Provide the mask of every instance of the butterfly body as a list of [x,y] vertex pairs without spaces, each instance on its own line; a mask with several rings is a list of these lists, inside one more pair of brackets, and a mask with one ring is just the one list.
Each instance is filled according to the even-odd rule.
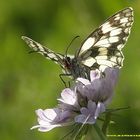
[[64,56],[63,63],[63,68],[62,66],[64,74],[65,75],[71,76],[71,78],[76,79],[78,77],[90,78],[89,77],[89,70],[90,70],[89,68],[84,66],[85,65],[82,65],[81,61],[77,60],[77,58],[75,57],[72,58],[67,56],[65,58]]
[[123,62],[124,58],[122,51],[121,51],[125,44],[129,36],[130,32],[133,22],[133,10],[130,6],[118,12],[109,18],[95,30],[84,40],[81,46],[77,52],[74,56],[63,55],[58,53],[56,53],[37,42],[25,36],[21,37],[34,51],[39,53],[43,55],[48,59],[52,59],[55,63],[59,64],[64,72],[64,74],[70,76],[74,79],[78,77],[88,78],[89,79],[90,70],[99,69],[103,73],[105,69],[109,67],[114,68],[120,68],[123,66]]

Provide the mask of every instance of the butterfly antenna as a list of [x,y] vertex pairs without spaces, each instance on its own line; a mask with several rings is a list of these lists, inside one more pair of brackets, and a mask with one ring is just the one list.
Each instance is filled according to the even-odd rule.
[[67,57],[67,54],[68,50],[73,42],[76,38],[81,37],[79,36],[75,36],[70,43],[65,52],[65,53]]

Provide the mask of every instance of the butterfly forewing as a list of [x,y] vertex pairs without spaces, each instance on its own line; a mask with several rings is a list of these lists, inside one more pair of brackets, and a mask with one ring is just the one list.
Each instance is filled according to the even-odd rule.
[[83,43],[78,53],[78,57],[81,57],[82,63],[82,64],[91,68],[91,69],[98,68],[102,71],[107,67],[116,67],[121,68],[123,65],[123,61],[124,57],[121,51],[121,50],[124,46],[128,38],[133,21],[133,12],[132,8],[125,8],[124,10],[120,11],[109,18],[98,28],[90,34],[86,40]]
[[35,51],[33,52],[37,52],[41,54],[47,58],[47,59],[51,59],[52,60],[56,63],[62,65],[63,65],[63,60],[64,56],[61,54],[56,53],[46,47],[45,47],[39,43],[33,40],[28,37],[24,36],[22,36],[22,38],[30,47],[31,48]]

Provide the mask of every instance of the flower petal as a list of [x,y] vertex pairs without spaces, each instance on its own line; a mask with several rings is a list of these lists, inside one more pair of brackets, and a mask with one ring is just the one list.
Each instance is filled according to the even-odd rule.
[[95,70],[90,71],[90,78],[91,82],[95,80],[95,79],[99,79],[100,77],[100,71],[97,69]]
[[46,132],[51,130],[56,127],[60,127],[60,125],[35,125],[37,126],[33,126],[31,129],[31,130],[34,129],[38,128],[38,130],[42,132]]
[[80,123],[84,123],[86,121],[87,117],[84,115],[78,115],[74,118],[75,122]]
[[79,82],[83,84],[85,87],[85,85],[89,85],[91,83],[88,79],[82,78],[77,78],[77,82]]
[[67,88],[63,90],[61,94],[61,98],[59,99],[58,100],[64,103],[71,105],[75,105],[75,104],[77,101],[77,97],[76,93],[69,88]]
[[94,117],[96,120],[99,115],[101,113],[105,112],[105,105],[102,103],[100,101],[97,105],[97,107],[95,113],[95,117]]

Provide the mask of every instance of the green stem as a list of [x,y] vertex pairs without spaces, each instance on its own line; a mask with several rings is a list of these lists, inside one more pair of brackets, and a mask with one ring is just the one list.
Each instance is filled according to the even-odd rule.
[[106,140],[106,137],[105,136],[97,124],[96,122],[94,125],[94,127],[97,133],[101,140]]
[[108,126],[111,120],[111,112],[107,112],[109,113],[106,113],[105,118],[105,120],[102,127],[102,131],[104,134],[105,135],[106,135]]

